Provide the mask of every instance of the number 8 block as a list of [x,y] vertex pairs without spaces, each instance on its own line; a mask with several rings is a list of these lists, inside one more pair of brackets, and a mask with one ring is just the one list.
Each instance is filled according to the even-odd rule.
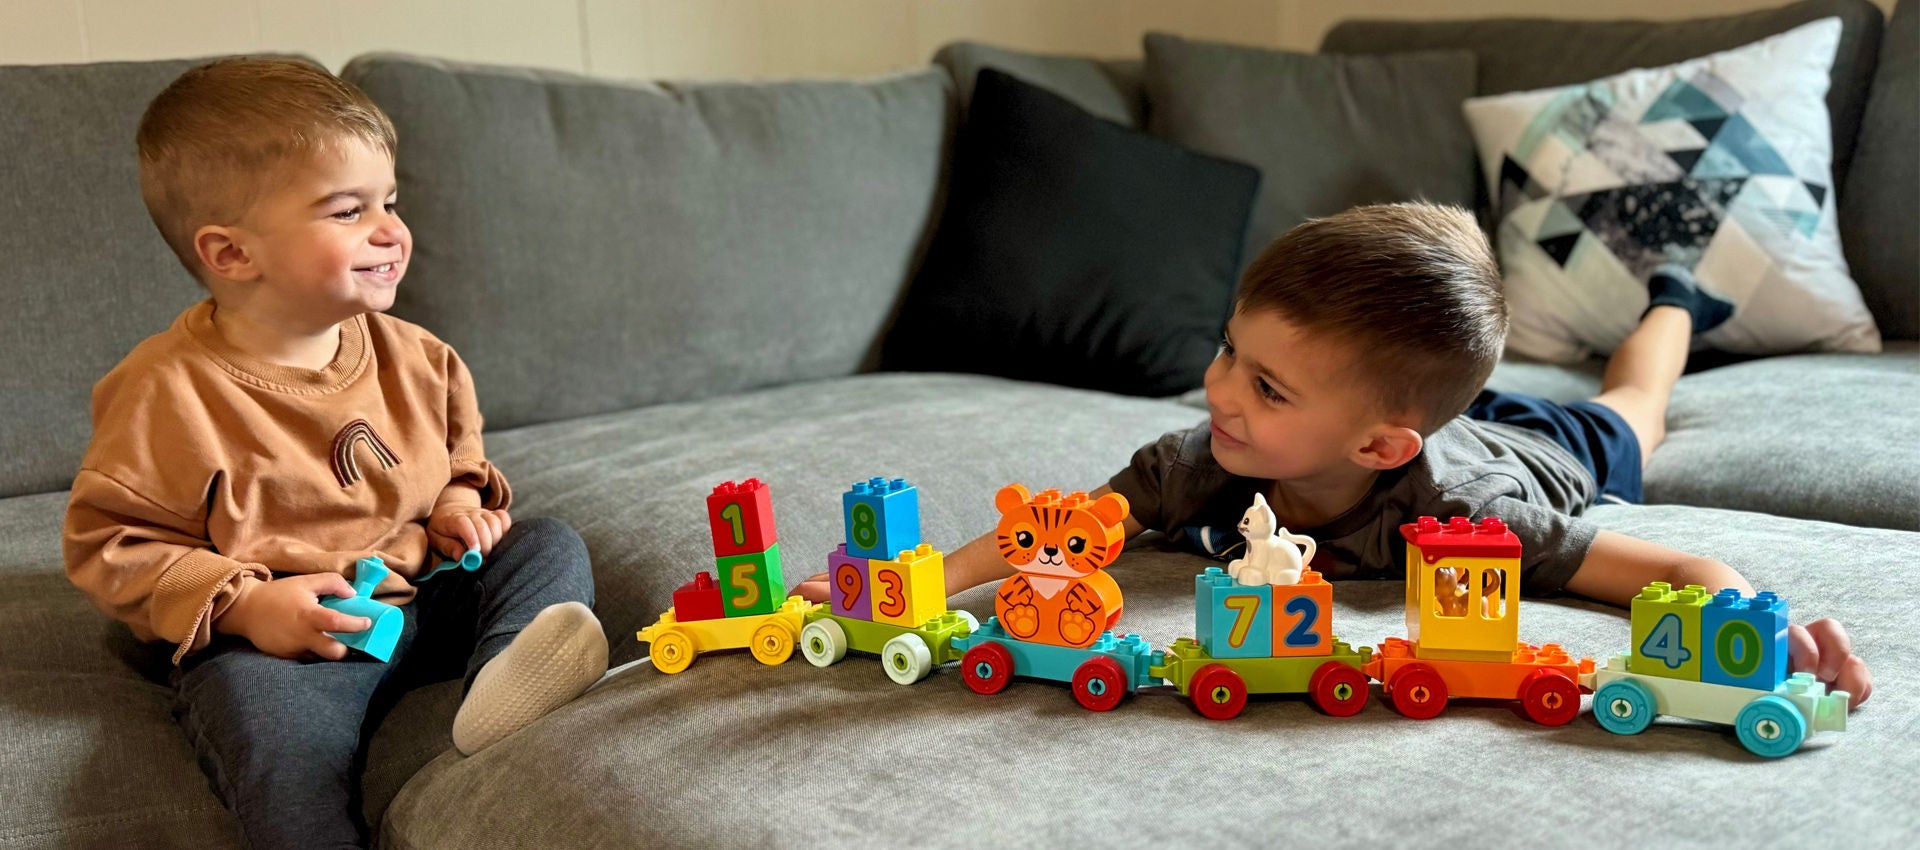
[[768,486],[757,479],[750,478],[743,482],[725,482],[715,487],[706,502],[715,554],[718,558],[764,552],[777,542]]
[[1276,657],[1289,656],[1317,656],[1330,654],[1332,650],[1332,585],[1325,581],[1317,571],[1305,570],[1294,585],[1272,585],[1274,611],[1271,654]]
[[1744,598],[1736,589],[1724,589],[1713,597],[1702,611],[1703,652],[1701,681],[1705,682],[1771,691],[1787,678],[1787,652],[1788,618],[1787,603],[1770,592],[1761,592],[1751,599]]
[[901,551],[913,550],[921,543],[917,490],[903,479],[875,477],[865,482],[856,482],[843,497],[843,516],[845,520],[847,552],[851,556],[876,560],[886,559]]
[[1273,647],[1273,586],[1242,586],[1217,567],[1210,567],[1196,577],[1196,622],[1198,642],[1208,655],[1215,658],[1270,657]]
[[1631,673],[1700,682],[1702,666],[1701,656],[1702,611],[1711,597],[1702,586],[1692,585],[1675,592],[1667,582],[1655,582],[1646,586],[1631,602],[1632,653],[1627,667]]

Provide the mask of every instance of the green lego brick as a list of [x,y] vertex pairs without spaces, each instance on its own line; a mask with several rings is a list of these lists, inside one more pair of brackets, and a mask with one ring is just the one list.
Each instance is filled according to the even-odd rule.
[[1689,681],[1700,681],[1702,668],[1702,628],[1703,610],[1713,597],[1703,587],[1693,584],[1675,592],[1665,581],[1647,585],[1631,602],[1632,643],[1629,669],[1632,673]]
[[778,543],[763,551],[715,558],[716,579],[721,588],[724,616],[731,617],[773,613],[786,596]]

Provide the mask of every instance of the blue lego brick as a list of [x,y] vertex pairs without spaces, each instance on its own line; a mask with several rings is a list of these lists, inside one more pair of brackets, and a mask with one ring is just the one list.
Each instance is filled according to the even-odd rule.
[[1014,675],[1022,677],[1070,683],[1078,667],[1093,656],[1105,655],[1119,662],[1127,678],[1129,691],[1163,684],[1163,680],[1151,674],[1150,669],[1163,661],[1163,653],[1154,652],[1144,639],[1135,634],[1117,635],[1110,631],[1105,632],[1085,649],[1022,641],[1009,635],[993,616],[978,629],[967,636],[954,637],[951,647],[960,654],[981,643],[992,641],[1005,647],[1014,661]]
[[876,477],[864,482],[856,482],[843,497],[843,518],[845,522],[847,554],[852,557],[880,560],[892,558],[900,551],[913,550],[921,543],[918,490],[904,479]]
[[364,653],[384,662],[389,660],[404,626],[404,616],[398,607],[373,599],[374,588],[391,572],[377,556],[357,560],[355,575],[351,583],[356,595],[350,598],[326,597],[319,600],[322,606],[351,616],[364,617],[372,622],[365,631],[328,633],[350,648]]
[[1213,658],[1244,658],[1273,656],[1273,590],[1271,585],[1241,586],[1218,567],[1209,567],[1196,577],[1195,601],[1197,641]]
[[1736,589],[1722,589],[1702,610],[1702,682],[1771,691],[1786,679],[1788,662],[1787,640],[1789,619],[1787,603],[1770,592],[1761,592],[1751,598],[1744,598]]

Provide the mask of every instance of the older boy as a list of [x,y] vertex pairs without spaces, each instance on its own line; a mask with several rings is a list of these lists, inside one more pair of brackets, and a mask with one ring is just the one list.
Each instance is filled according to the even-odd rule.
[[[369,733],[405,687],[465,674],[467,691],[452,732],[462,753],[476,752],[582,692],[605,672],[607,643],[590,609],[593,587],[586,550],[573,530],[554,520],[511,521],[509,484],[483,454],[480,417],[470,374],[452,349],[418,326],[385,316],[411,256],[411,234],[395,212],[394,131],[387,118],[358,89],[305,62],[244,60],[218,61],[189,70],[151,102],[137,133],[142,194],[168,246],[212,295],[134,349],[93,391],[93,438],[72,489],[63,542],[69,577],[95,604],[143,638],[173,644],[175,709],[216,792],[239,817],[248,845],[268,847],[362,846],[368,838],[359,814],[359,774]],[[371,555],[393,570],[374,595],[403,609],[406,624],[388,664],[353,655],[328,633],[364,631],[369,621],[327,609],[321,599],[354,595],[344,573]],[[454,571],[415,587],[438,557],[455,558],[477,548],[487,561],[477,573]]]

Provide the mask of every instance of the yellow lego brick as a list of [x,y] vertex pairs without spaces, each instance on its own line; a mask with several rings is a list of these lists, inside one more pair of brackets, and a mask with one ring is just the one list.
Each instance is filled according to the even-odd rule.
[[913,550],[902,550],[894,559],[869,561],[873,622],[915,628],[946,611],[946,601],[943,554],[923,542]]

